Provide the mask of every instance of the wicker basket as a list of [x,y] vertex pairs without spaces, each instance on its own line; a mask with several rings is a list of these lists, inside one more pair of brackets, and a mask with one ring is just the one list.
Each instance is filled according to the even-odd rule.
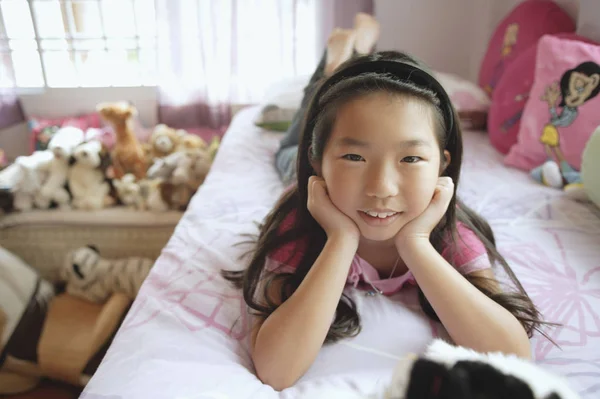
[[140,256],[156,259],[171,236],[183,213],[172,211],[160,213],[136,211],[121,207],[115,207],[93,212],[83,211],[41,210],[5,215],[0,220],[0,245],[20,257],[27,263],[39,271],[42,277],[52,281],[57,281],[67,251],[89,244],[96,246],[104,258]]

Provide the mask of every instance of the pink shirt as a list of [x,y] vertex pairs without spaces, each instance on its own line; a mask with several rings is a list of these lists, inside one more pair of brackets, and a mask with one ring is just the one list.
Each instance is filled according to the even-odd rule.
[[[462,223],[459,222],[457,226],[458,237],[454,251],[451,246],[452,241],[448,239],[442,251],[441,255],[462,274],[466,275],[475,271],[486,269],[491,267],[484,244],[480,240],[475,233]],[[372,289],[373,286],[388,295],[398,292],[406,283],[416,285],[416,281],[409,270],[402,275],[389,279],[380,277],[378,271],[369,263],[355,253],[346,282],[354,287]],[[266,265],[267,270],[278,272],[293,272],[299,264],[306,244],[305,240],[299,240],[287,244],[270,254],[267,258]],[[291,214],[284,220],[279,232],[284,232],[291,228],[295,214]]]

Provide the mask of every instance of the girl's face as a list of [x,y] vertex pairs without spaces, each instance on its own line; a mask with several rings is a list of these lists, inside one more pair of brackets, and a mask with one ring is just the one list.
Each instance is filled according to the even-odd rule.
[[329,195],[334,205],[353,220],[359,228],[364,239],[376,241],[386,241],[394,238],[403,226],[421,214],[428,206],[433,196],[440,170],[440,149],[434,129],[434,111],[431,106],[420,100],[407,96],[390,95],[384,91],[356,98],[340,108],[330,137],[326,145],[320,167],[320,172],[326,183]]

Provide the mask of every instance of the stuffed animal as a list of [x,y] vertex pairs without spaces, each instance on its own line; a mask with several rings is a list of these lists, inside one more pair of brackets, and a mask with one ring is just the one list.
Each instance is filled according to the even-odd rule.
[[21,393],[33,389],[41,378],[52,378],[82,387],[87,383],[97,368],[98,362],[104,355],[110,342],[127,310],[131,301],[123,294],[115,294],[104,304],[95,304],[64,293],[55,295],[55,288],[21,260],[4,249],[0,247],[0,354],[0,395]]
[[212,162],[211,156],[206,149],[193,149],[176,152],[162,159],[157,160],[151,167],[148,172],[148,176],[152,178],[159,178],[165,181],[165,190],[169,192],[162,197],[168,197],[168,201],[173,209],[181,210],[185,210],[190,200],[209,172]]
[[500,398],[523,399],[576,399],[580,397],[567,384],[564,379],[545,370],[533,363],[514,356],[497,353],[482,354],[469,349],[451,345],[437,338],[429,346],[424,355],[419,357],[410,355],[401,360],[395,369],[391,383],[384,396],[386,398],[408,399],[437,398],[478,398],[485,399]]
[[180,129],[176,131],[180,138],[179,144],[176,151],[183,151],[197,149],[204,149],[208,147],[206,143],[199,135],[189,134],[186,130]]
[[155,261],[146,258],[134,257],[110,260],[102,258],[96,248],[92,246],[86,246],[71,251],[67,254],[61,276],[66,283],[66,293],[96,303],[103,303],[114,293],[122,293],[134,299]]
[[568,196],[573,199],[586,202],[591,201],[600,207],[600,128],[599,126],[590,137],[586,145],[582,156],[581,179],[581,183],[574,183],[567,185],[564,189]]
[[172,173],[171,182],[176,185],[183,184],[188,185],[195,192],[202,183],[203,183],[210,169],[212,162],[210,154],[205,149],[196,149],[183,152],[183,156],[179,158],[176,166]]
[[210,155],[211,159],[211,161],[214,161],[217,152],[220,146],[220,139],[218,136],[214,136],[209,145],[207,150]]
[[144,206],[143,209],[158,212],[164,212],[172,208],[171,197],[171,186],[163,181],[164,180],[158,178],[156,179],[144,179],[139,183]]
[[34,207],[40,189],[48,176],[49,165],[54,157],[50,151],[37,151],[29,156],[21,156],[17,158],[13,164],[7,167],[0,172],[0,187],[11,191],[13,202],[13,208],[18,211],[28,211]]
[[58,130],[53,136],[48,145],[48,149],[53,155],[53,159],[47,166],[48,177],[42,186],[36,198],[36,207],[43,209],[48,208],[53,200],[60,208],[69,208],[70,196],[65,187],[68,178],[69,162],[75,148],[84,141],[84,133],[81,129],[74,127],[65,127]]
[[0,246],[0,354],[0,395],[13,394],[29,390],[36,386],[40,379],[39,370],[36,364],[37,358],[36,349],[42,332],[48,306],[55,294],[54,288],[51,283],[41,278],[36,271],[19,258]]
[[115,203],[110,196],[110,184],[106,181],[105,172],[110,162],[110,157],[108,153],[101,143],[97,141],[91,141],[82,144],[75,148],[73,155],[74,163],[69,169],[68,178],[68,183],[72,196],[72,204],[75,209],[96,210]]
[[117,195],[120,201],[126,206],[133,209],[142,209],[144,206],[144,200],[141,193],[140,185],[137,183],[136,178],[133,174],[128,173],[120,179],[114,179],[113,184],[117,192]]
[[162,158],[171,154],[177,150],[182,138],[182,134],[178,131],[163,124],[158,124],[154,129],[150,138],[150,142],[148,144],[148,157],[151,163],[157,158]]
[[162,179],[143,179],[138,182],[133,174],[127,174],[121,179],[115,179],[113,182],[119,198],[123,204],[133,209],[142,210],[147,210],[159,212],[170,210],[170,205],[164,196],[165,192]]
[[127,173],[132,173],[139,179],[145,178],[147,167],[148,167],[143,148],[140,144],[132,128],[133,123],[132,118],[137,114],[137,110],[130,104],[123,101],[118,103],[102,103],[98,105],[97,109],[103,119],[113,127],[116,137],[116,142],[111,155],[113,166],[113,173],[115,178],[121,178]]

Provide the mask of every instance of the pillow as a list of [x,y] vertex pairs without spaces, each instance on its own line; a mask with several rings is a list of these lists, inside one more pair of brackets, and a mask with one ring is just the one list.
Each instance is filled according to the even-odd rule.
[[[521,118],[533,84],[536,61],[537,43],[525,50],[507,66],[493,93],[491,106],[488,114],[487,127],[491,143],[497,150],[504,154],[508,153],[510,149],[517,141]],[[562,38],[582,41],[588,43],[595,43],[590,40],[572,33],[562,33],[554,36]]]
[[277,82],[268,88],[262,102],[262,108],[254,124],[268,130],[285,132],[288,128],[296,111],[300,108],[304,93],[304,89],[309,83],[310,76],[306,75],[300,75]]
[[30,141],[30,152],[46,150],[49,142],[53,135],[62,127],[71,126],[79,128],[85,132],[89,129],[102,129],[101,134],[96,130],[93,131],[94,135],[98,135],[102,137],[106,135],[103,124],[97,112],[70,117],[56,118],[51,119],[47,118],[34,117],[29,119],[28,124],[31,132]]
[[536,43],[543,35],[564,32],[574,32],[576,27],[574,21],[565,11],[552,1],[544,0],[530,0],[522,3],[515,7],[511,13],[498,25],[490,41],[480,69],[479,84],[488,94],[492,94],[505,70],[516,58],[520,54]]
[[490,100],[487,94],[476,84],[456,75],[434,71],[434,75],[447,92],[459,116],[462,127],[470,129],[484,129],[486,121],[488,110],[490,106]]
[[524,110],[517,144],[513,146],[505,159],[506,164],[528,171],[534,169],[531,175],[541,177],[536,171],[540,171],[539,167],[550,157],[559,164],[563,177],[568,184],[579,181],[579,174],[575,171],[580,170],[583,149],[591,134],[600,123],[600,95],[600,46],[551,36],[544,36],[538,44],[534,82],[530,97]]
[[454,106],[458,112],[465,111],[487,111],[490,106],[490,100],[487,94],[479,87],[474,83],[456,75],[435,71],[434,76],[444,88],[448,94]]

